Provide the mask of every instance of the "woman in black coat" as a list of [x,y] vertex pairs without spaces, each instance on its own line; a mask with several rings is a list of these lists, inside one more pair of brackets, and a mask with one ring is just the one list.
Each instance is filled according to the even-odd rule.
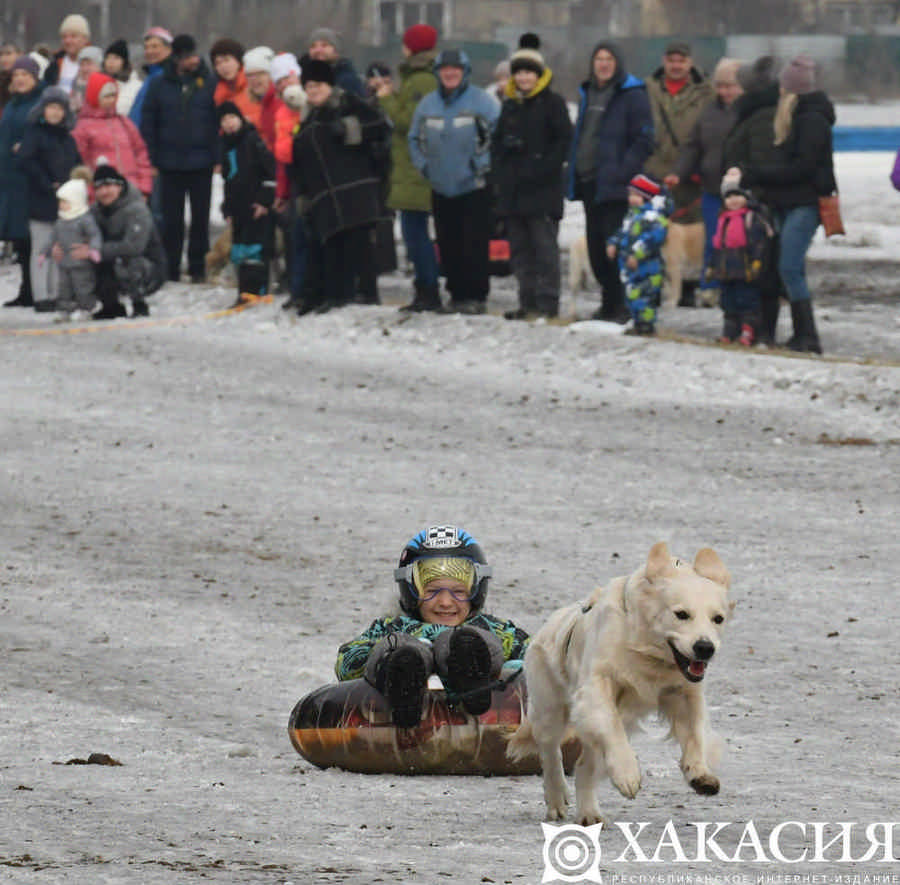
[[69,105],[67,93],[61,87],[51,86],[44,90],[37,105],[31,110],[19,150],[19,159],[26,177],[30,235],[32,246],[30,269],[35,310],[55,310],[55,286],[52,281],[54,263],[48,262],[42,268],[39,257],[51,239],[58,209],[56,190],[69,179],[72,169],[80,163],[80,156],[71,133],[75,120]]
[[532,318],[538,316],[554,317],[558,314],[560,283],[558,228],[563,212],[563,167],[571,144],[572,126],[564,99],[550,89],[552,74],[539,53],[536,36],[527,34],[520,41],[520,48],[510,59],[511,76],[506,85],[505,97],[492,143],[492,163],[495,192],[495,214],[504,221],[510,248],[511,266],[518,282],[519,308],[504,315],[509,319]]
[[379,110],[357,96],[334,86],[334,70],[327,62],[312,60],[303,68],[302,81],[308,97],[310,110],[293,141],[293,169],[297,189],[311,233],[320,246],[319,268],[310,269],[320,274],[323,302],[317,309],[321,311],[351,303],[354,299],[355,280],[373,266],[372,229],[383,213],[382,178],[390,157],[389,125]]

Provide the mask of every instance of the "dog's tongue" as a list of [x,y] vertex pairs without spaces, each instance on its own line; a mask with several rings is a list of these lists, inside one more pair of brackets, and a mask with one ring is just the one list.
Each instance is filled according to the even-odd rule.
[[706,662],[694,660],[690,664],[688,669],[692,676],[702,676],[705,674]]

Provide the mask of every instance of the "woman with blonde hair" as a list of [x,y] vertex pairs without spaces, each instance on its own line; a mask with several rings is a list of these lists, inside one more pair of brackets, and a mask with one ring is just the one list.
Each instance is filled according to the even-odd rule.
[[832,127],[835,121],[834,107],[824,92],[818,88],[816,62],[807,56],[801,54],[786,65],[779,78],[780,94],[775,111],[772,134],[774,149],[767,163],[741,165],[741,186],[755,191],[758,186],[764,188],[767,200],[774,213],[780,232],[779,272],[790,301],[794,333],[786,346],[794,351],[823,353],[815,324],[805,267],[806,255],[820,221],[818,198],[836,191],[833,164]]

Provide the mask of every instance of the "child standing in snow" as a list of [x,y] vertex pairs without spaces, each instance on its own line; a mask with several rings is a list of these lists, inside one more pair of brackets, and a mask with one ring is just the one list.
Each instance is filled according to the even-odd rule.
[[[42,253],[44,260],[50,256],[58,263],[57,286],[55,302],[59,320],[88,319],[96,304],[96,281],[95,266],[100,260],[100,251],[102,244],[102,235],[89,208],[87,186],[82,178],[73,178],[60,186],[56,193],[58,204],[58,216],[50,240]],[[75,259],[70,255],[71,247],[78,244],[88,244],[90,248],[90,257],[86,259]]]
[[723,312],[723,329],[719,342],[728,343],[738,340],[744,346],[750,347],[758,337],[761,318],[761,293],[758,283],[774,230],[760,206],[751,203],[747,192],[741,189],[739,175],[725,175],[721,188],[723,202],[712,243],[713,248],[709,271],[710,275],[721,282],[721,305]]
[[399,612],[375,620],[364,633],[340,647],[335,668],[339,681],[363,677],[385,696],[391,707],[394,725],[405,728],[416,727],[421,717],[428,675],[437,671],[453,704],[460,703],[471,715],[481,715],[490,707],[492,686],[505,662],[522,660],[529,636],[514,624],[483,612],[491,571],[479,544],[464,530],[451,524],[426,528],[406,543],[394,575],[399,591]]
[[245,119],[241,111],[233,101],[224,101],[217,107],[223,156],[224,200],[221,212],[232,228],[231,260],[237,268],[238,284],[238,296],[235,306],[254,300],[267,293],[273,231],[271,210],[276,196],[276,171],[274,158],[254,126]]
[[628,183],[628,210],[618,231],[607,240],[607,254],[610,259],[617,258],[620,276],[633,322],[629,334],[654,335],[657,309],[664,279],[664,265],[661,250],[667,236],[672,206],[671,199],[661,185],[646,175],[638,174]]

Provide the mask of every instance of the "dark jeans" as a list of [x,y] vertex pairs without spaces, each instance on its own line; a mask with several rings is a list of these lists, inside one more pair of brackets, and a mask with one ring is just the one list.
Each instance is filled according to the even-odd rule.
[[447,288],[454,302],[486,302],[489,294],[489,246],[493,223],[489,189],[483,188],[455,197],[445,197],[435,192],[432,193],[432,204],[441,264],[447,283]]
[[602,289],[602,304],[600,315],[605,319],[616,320],[626,313],[624,289],[620,277],[616,258],[608,259],[606,251],[608,238],[620,228],[627,209],[627,201],[609,201],[598,203],[585,201],[584,205],[586,226],[586,237],[591,268]]
[[160,194],[163,219],[162,236],[168,262],[169,280],[180,280],[181,261],[185,230],[184,210],[186,196],[190,201],[191,220],[188,247],[188,272],[193,276],[205,276],[205,257],[209,249],[209,222],[211,195],[212,168],[187,171],[172,171],[160,170]]
[[518,284],[519,304],[520,308],[554,315],[558,313],[560,286],[560,259],[558,241],[559,220],[546,215],[530,215],[526,216],[510,216],[505,219],[505,227],[510,246],[511,265]]
[[415,282],[422,287],[430,289],[438,287],[438,266],[428,228],[429,213],[425,211],[400,210],[401,231],[408,257],[414,268]]

